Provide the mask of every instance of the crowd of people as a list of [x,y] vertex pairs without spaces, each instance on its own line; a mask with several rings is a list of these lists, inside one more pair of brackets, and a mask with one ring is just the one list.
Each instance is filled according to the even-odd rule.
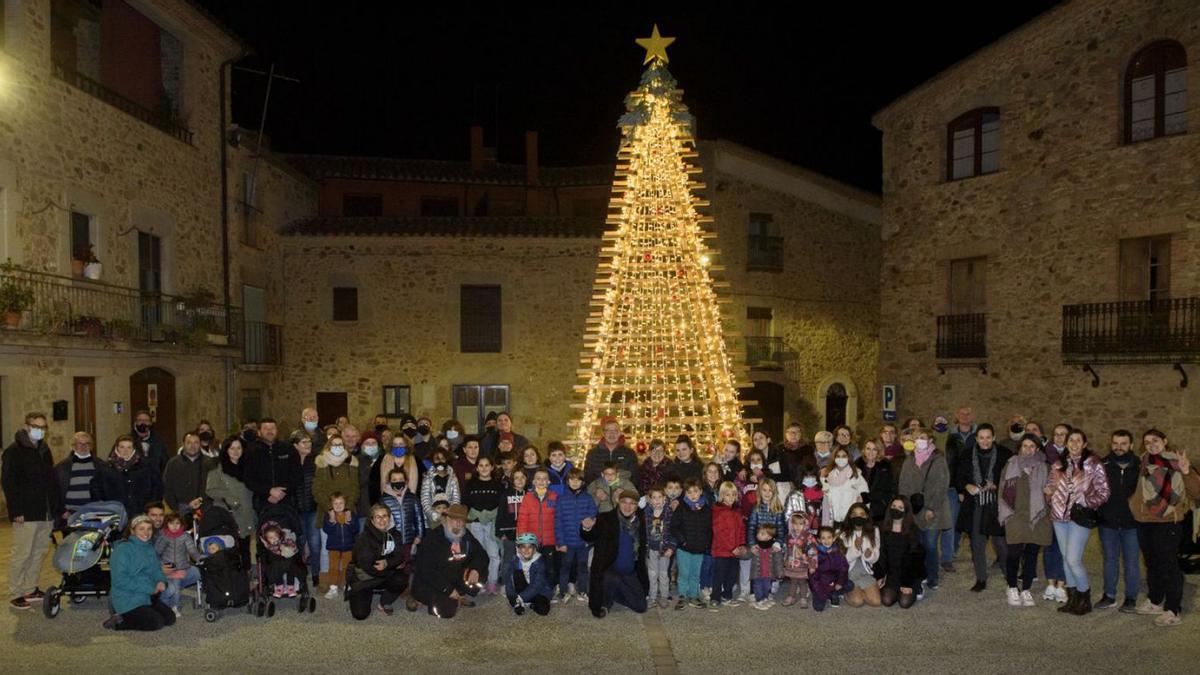
[[[88,433],[75,433],[69,455],[54,464],[44,414],[31,412],[2,457],[2,482],[12,526],[11,607],[22,611],[43,597],[38,574],[53,531],[88,502],[118,501],[131,517],[127,537],[112,548],[110,629],[155,630],[181,616],[181,591],[201,578],[194,565],[211,553],[191,535],[192,515],[214,503],[229,511],[237,527],[236,548],[245,569],[266,558],[267,593],[279,599],[323,587],[325,599],[345,598],[354,619],[366,619],[375,609],[389,615],[402,596],[406,609],[450,618],[480,595],[503,595],[515,614],[550,614],[554,605],[583,604],[599,619],[620,605],[640,613],[651,607],[716,611],[745,604],[754,608],[915,607],[955,568],[961,535],[966,534],[977,592],[985,592],[996,566],[1010,607],[1035,607],[1034,580],[1046,583],[1041,599],[1074,616],[1109,608],[1152,617],[1159,627],[1180,624],[1183,578],[1177,557],[1185,517],[1200,497],[1200,479],[1160,430],[1112,432],[1105,455],[1092,448],[1085,431],[1060,423],[1044,434],[1040,425],[1015,416],[1003,430],[975,422],[968,407],[925,423],[916,417],[858,439],[849,427],[817,432],[808,444],[798,423],[790,425],[778,445],[761,428],[746,449],[733,439],[721,447],[698,448],[687,435],[629,445],[616,418],[602,419],[602,438],[577,467],[560,441],[539,448],[515,430],[509,413],[490,414],[483,434],[469,436],[455,419],[435,428],[429,418],[376,416],[366,432],[344,418],[321,429],[314,409],[306,408],[286,437],[274,418],[246,422],[239,432],[218,442],[211,424],[201,420],[171,452],[144,410],[102,457]],[[1097,528],[1103,555],[1102,590],[1096,603],[1083,551]],[[255,539],[256,527],[279,508],[295,515],[297,533],[269,522]],[[1147,592],[1139,604],[1143,562]]]

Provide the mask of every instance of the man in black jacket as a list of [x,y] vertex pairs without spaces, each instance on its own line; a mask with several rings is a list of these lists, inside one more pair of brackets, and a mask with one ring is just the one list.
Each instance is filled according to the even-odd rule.
[[412,597],[407,604],[408,611],[415,611],[418,602],[427,606],[429,613],[447,619],[452,618],[461,606],[472,607],[475,603],[467,597],[477,593],[488,566],[488,557],[481,543],[466,529],[467,507],[457,503],[448,508],[441,517],[441,525],[427,532],[417,550],[415,570],[412,583]]
[[44,439],[47,432],[47,422],[44,413],[31,412],[25,415],[25,426],[15,433],[15,440],[4,452],[0,463],[0,484],[6,496],[9,519],[13,522],[9,580],[12,599],[9,604],[16,609],[27,609],[31,607],[30,601],[41,599],[42,593],[38,587],[38,578],[43,558],[48,549],[54,520],[62,511],[53,465],[52,454]]
[[248,449],[245,461],[244,482],[253,494],[254,508],[260,512],[269,505],[284,503],[295,507],[295,495],[302,479],[302,471],[298,453],[292,445],[277,438],[277,424],[273,419],[267,418],[259,422],[259,440],[252,450]]
[[1132,452],[1133,438],[1129,431],[1122,429],[1112,432],[1111,451],[1103,461],[1110,489],[1110,498],[1098,509],[1100,538],[1103,558],[1104,595],[1095,606],[1097,610],[1117,606],[1116,591],[1123,557],[1125,579],[1125,599],[1119,611],[1133,614],[1141,581],[1140,556],[1137,524],[1133,517],[1129,504],[1130,497],[1137,491],[1141,462]]
[[601,422],[603,437],[597,445],[588,451],[585,459],[584,472],[584,482],[589,485],[601,475],[604,465],[608,462],[616,463],[620,471],[625,472],[630,481],[636,486],[639,482],[639,467],[637,455],[629,448],[622,443],[621,428],[615,417],[604,417]]
[[205,491],[207,474],[210,466],[201,452],[201,444],[199,436],[196,432],[186,432],[183,438],[182,452],[168,460],[163,475],[164,499],[171,509],[182,514],[189,514],[199,508]]
[[620,492],[617,498],[617,508],[602,514],[597,518],[587,518],[582,521],[581,535],[585,542],[594,544],[593,558],[590,574],[589,608],[596,619],[605,617],[616,601],[638,613],[646,612],[649,582],[646,564],[646,527],[643,513],[638,507],[639,496],[636,490],[627,489]]
[[149,461],[161,475],[167,461],[167,448],[165,443],[153,428],[153,424],[148,410],[138,410],[135,416],[135,422],[130,434],[135,440],[135,447],[141,450],[144,459]]

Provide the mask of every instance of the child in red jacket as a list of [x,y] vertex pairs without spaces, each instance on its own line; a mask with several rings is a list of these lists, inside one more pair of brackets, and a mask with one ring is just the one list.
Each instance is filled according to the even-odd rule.
[[731,607],[736,607],[741,603],[733,598],[733,587],[737,583],[741,556],[745,554],[745,523],[740,509],[737,504],[738,490],[732,482],[724,481],[718,488],[718,503],[713,507],[712,524],[713,586],[710,609],[717,609],[723,602]]
[[[533,472],[532,487],[524,496],[517,518],[517,533],[533,533],[539,542],[538,552],[547,562],[548,579],[558,579],[560,572],[560,557],[556,547],[555,528],[555,509],[558,495],[549,489],[550,479],[548,470],[539,467]],[[559,601],[556,596],[551,602]]]

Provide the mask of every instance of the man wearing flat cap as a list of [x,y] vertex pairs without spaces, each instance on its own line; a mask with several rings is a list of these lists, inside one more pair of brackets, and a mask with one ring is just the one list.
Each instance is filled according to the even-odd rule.
[[478,593],[481,579],[486,573],[489,560],[483,545],[465,528],[469,510],[462,504],[453,504],[442,514],[439,526],[427,532],[417,550],[415,570],[412,585],[412,597],[406,607],[415,612],[418,603],[427,606],[429,613],[444,618],[452,618],[461,606],[471,607],[475,604],[470,598]]
[[581,536],[585,541],[594,545],[590,579],[589,607],[596,618],[604,618],[617,602],[639,613],[644,613],[647,608],[646,598],[649,586],[646,564],[646,530],[643,512],[638,507],[639,494],[633,489],[625,489],[616,496],[617,507],[596,517],[584,519],[581,526]]

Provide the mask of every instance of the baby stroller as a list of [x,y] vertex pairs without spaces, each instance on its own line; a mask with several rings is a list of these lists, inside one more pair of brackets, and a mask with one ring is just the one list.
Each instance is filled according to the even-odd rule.
[[225,507],[206,501],[205,505],[196,514],[193,522],[197,547],[204,556],[197,564],[202,576],[197,586],[197,604],[203,607],[205,621],[214,622],[220,615],[222,609],[245,607],[253,614],[254,608],[250,601],[249,583],[238,547],[238,529],[232,514]]
[[[285,575],[298,583],[299,588],[295,595],[297,599],[297,610],[301,613],[315,611],[315,600],[309,589],[307,568],[302,560],[297,534],[300,530],[299,516],[294,508],[282,504],[268,505],[259,515],[258,542],[255,569],[256,584],[251,592],[255,599],[254,612],[257,616],[273,616],[275,612],[275,600],[268,579],[280,575]],[[282,534],[280,540],[273,545],[267,541],[267,531],[279,527]]]
[[122,503],[114,501],[88,503],[70,516],[64,530],[64,538],[53,553],[53,566],[63,574],[61,583],[46,590],[43,600],[43,613],[48,619],[57,617],[61,609],[61,601],[64,596],[78,604],[90,597],[104,597],[109,594],[111,578],[108,563],[112,544],[126,527],[126,512]]

